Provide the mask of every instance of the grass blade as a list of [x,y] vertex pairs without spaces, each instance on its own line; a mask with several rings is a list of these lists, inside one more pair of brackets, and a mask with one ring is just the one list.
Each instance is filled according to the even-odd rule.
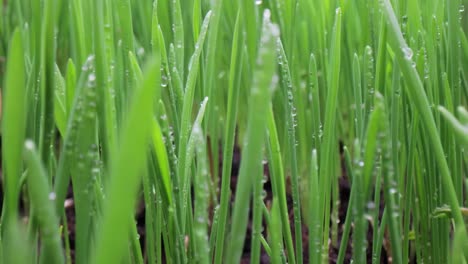
[[[264,117],[267,112],[271,96],[271,91],[276,85],[277,77],[275,74],[275,58],[272,53],[275,49],[275,42],[278,36],[278,29],[270,21],[270,15],[269,11],[265,11],[264,16],[264,26],[261,39],[262,47],[259,52],[258,64],[255,73],[255,80],[251,91],[250,106],[248,124],[247,137],[243,147],[244,158],[241,165],[233,211],[230,245],[227,256],[225,260],[229,263],[239,263],[241,256],[247,224],[247,216],[249,209],[249,204],[253,183],[250,172],[255,171],[255,167],[261,165],[262,161],[262,150],[264,131],[266,125]],[[261,175],[255,175],[255,177],[261,177]]]
[[18,205],[20,193],[20,179],[22,172],[22,160],[21,151],[18,151],[19,147],[23,144],[26,132],[26,92],[24,54],[22,38],[21,37],[21,31],[16,30],[13,34],[8,55],[8,61],[7,70],[5,78],[5,88],[3,96],[2,145],[2,159],[4,171],[4,180],[5,200],[2,217],[7,221],[15,221],[18,216]]
[[330,71],[327,79],[328,81],[328,88],[326,110],[325,115],[324,134],[322,151],[320,163],[320,185],[322,190],[321,199],[321,210],[324,221],[323,238],[323,253],[326,258],[329,256],[324,252],[328,252],[328,244],[329,224],[328,226],[330,215],[330,204],[332,176],[334,169],[332,162],[336,147],[335,132],[337,103],[338,97],[341,56],[341,19],[342,13],[340,9],[336,9],[336,13],[332,44],[332,55],[330,58]]
[[24,152],[25,160],[29,169],[27,181],[30,197],[32,201],[33,213],[34,213],[33,217],[37,220],[41,234],[41,246],[40,263],[60,264],[65,262],[64,253],[59,232],[59,224],[57,215],[54,207],[55,193],[50,191],[49,179],[43,166],[42,166],[40,158],[33,142],[29,140],[25,142]]
[[[196,80],[200,64],[200,57],[204,42],[207,33],[211,15],[210,11],[205,17],[195,51],[191,59],[185,91],[183,102],[182,114],[181,119],[180,136],[178,150],[178,175],[180,178],[180,184],[184,183],[187,176],[185,174],[185,170],[187,151],[187,147],[189,136],[191,129],[191,118],[194,96]],[[185,219],[185,212],[182,212],[181,219]],[[182,224],[181,229],[185,231],[185,228]],[[182,189],[183,186],[179,186],[175,188]]]
[[[140,177],[136,176],[140,174],[146,159],[146,147],[147,143],[150,138],[150,126],[152,119],[153,99],[152,92],[154,87],[160,83],[159,67],[159,59],[154,59],[146,69],[144,80],[133,96],[131,107],[125,123],[120,142],[120,150],[113,158],[110,172],[111,178],[108,186],[104,210],[98,233],[96,239],[96,247],[91,263],[116,263],[121,261],[129,232],[130,222],[129,214],[132,212],[135,205],[136,192]],[[135,130],[137,126],[141,129]],[[133,177],[129,177],[129,175],[136,175]],[[119,203],[119,206],[113,206]]]
[[235,132],[238,109],[239,93],[240,89],[241,77],[242,68],[244,57],[241,48],[244,39],[241,31],[242,25],[240,18],[240,13],[238,13],[235,26],[233,44],[231,56],[229,91],[228,92],[227,115],[225,134],[225,140],[223,146],[223,166],[222,171],[220,203],[218,228],[216,231],[216,246],[214,262],[218,263],[222,262],[225,240],[225,233],[228,214],[230,194],[231,171],[232,167],[232,161],[235,139]]
[[297,125],[296,115],[293,94],[293,89],[288,61],[280,39],[279,38],[277,43],[278,55],[278,63],[280,64],[282,85],[287,95],[285,96],[286,114],[286,124],[288,132],[288,149],[290,157],[291,177],[291,185],[293,196],[294,220],[297,263],[302,263],[302,234],[301,211],[301,207],[299,189],[299,178],[297,165],[296,138],[295,126]]

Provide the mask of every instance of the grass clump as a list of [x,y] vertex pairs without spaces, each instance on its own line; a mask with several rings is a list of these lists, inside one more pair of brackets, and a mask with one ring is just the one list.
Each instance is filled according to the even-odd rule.
[[77,0],[3,1],[0,10],[1,168],[0,262],[4,263],[237,263],[244,261],[282,263],[384,263],[464,263],[468,259],[468,241],[466,222],[468,122],[468,49],[464,0],[400,0],[312,1],[290,0],[255,1],[161,0]]

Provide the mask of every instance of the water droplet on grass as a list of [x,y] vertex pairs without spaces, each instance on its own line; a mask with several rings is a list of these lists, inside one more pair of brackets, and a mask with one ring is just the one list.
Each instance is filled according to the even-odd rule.
[[35,145],[33,141],[31,140],[27,140],[26,139],[25,144],[26,149],[31,150],[33,150],[35,147]]
[[52,193],[49,193],[48,197],[50,201],[54,201],[56,198],[56,193],[54,192],[50,192]]
[[140,48],[137,50],[137,54],[139,57],[143,57],[145,53],[145,52],[144,48]]
[[168,83],[168,79],[166,75],[164,73],[161,77],[161,87],[167,87]]
[[367,205],[367,209],[372,210],[374,210],[376,206],[375,207],[375,203],[371,201],[372,202],[368,202]]
[[411,60],[413,56],[413,52],[411,48],[407,46],[405,47],[403,47],[402,50],[405,57],[406,58],[404,59]]

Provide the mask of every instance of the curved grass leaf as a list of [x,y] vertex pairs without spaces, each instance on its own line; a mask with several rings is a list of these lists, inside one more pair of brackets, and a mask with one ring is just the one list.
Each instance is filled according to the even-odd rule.
[[448,110],[441,106],[437,108],[444,117],[450,124],[452,130],[456,135],[459,141],[460,142],[466,147],[464,148],[468,148],[468,113],[463,107],[459,107],[458,110],[460,116],[460,120],[457,120],[453,114],[451,114]]

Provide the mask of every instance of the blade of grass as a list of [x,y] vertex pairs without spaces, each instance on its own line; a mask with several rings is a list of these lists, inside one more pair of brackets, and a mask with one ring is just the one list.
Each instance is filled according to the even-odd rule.
[[[340,264],[344,263],[344,261],[349,239],[349,234],[351,229],[352,215],[353,215],[352,211],[354,207],[355,198],[356,194],[356,189],[357,185],[352,183],[351,187],[351,191],[350,196],[348,202],[348,207],[346,212],[346,216],[342,234],[340,246],[337,261],[337,263]],[[354,176],[355,172],[352,165],[351,156],[347,147],[345,145],[344,149],[345,163],[346,170],[351,180],[355,178]],[[360,151],[359,141],[356,141],[355,144],[356,149],[355,151],[359,159]]]
[[199,159],[197,163],[197,169],[198,169],[195,180],[195,206],[194,210],[195,214],[195,221],[193,225],[193,228],[195,232],[196,249],[195,256],[196,254],[195,260],[200,263],[209,263],[210,256],[208,238],[208,208],[209,192],[208,190],[209,186],[208,181],[209,177],[208,170],[208,163],[205,140],[201,128],[200,122],[194,124],[194,128],[192,134],[196,147],[197,156]]
[[184,30],[182,17],[180,0],[174,0],[170,2],[171,15],[172,25],[172,31],[174,38],[175,49],[176,59],[176,66],[181,77],[183,82],[185,64],[184,63]]
[[32,204],[33,217],[37,220],[41,234],[41,244],[40,263],[60,264],[65,262],[64,253],[59,232],[59,221],[54,206],[55,193],[50,191],[49,178],[42,164],[34,143],[28,139],[24,145],[24,152],[25,160],[29,169],[27,179],[28,188]]
[[291,185],[293,197],[294,222],[296,254],[297,263],[302,263],[302,236],[301,209],[299,189],[299,178],[297,164],[297,158],[296,145],[298,144],[296,141],[295,126],[297,126],[296,114],[296,110],[294,105],[293,90],[290,71],[287,58],[280,39],[277,40],[278,62],[280,64],[282,85],[286,93],[285,100],[288,100],[284,103],[286,106],[286,124],[288,132],[288,149],[290,157],[291,177]]
[[309,207],[309,213],[311,214],[309,224],[309,263],[320,263],[321,253],[321,246],[320,231],[322,227],[320,215],[320,199],[318,171],[318,164],[317,151],[314,149],[312,152],[312,161],[311,159],[312,166],[311,166],[310,193],[313,195],[309,198],[312,200]]
[[289,262],[294,264],[296,259],[293,245],[293,241],[290,227],[289,216],[289,212],[287,204],[285,181],[280,145],[272,107],[270,107],[268,114],[268,139],[267,150],[270,169],[270,177],[273,189],[274,200],[276,198],[279,204],[279,208],[281,217],[282,231],[284,238]]
[[[4,263],[33,263],[34,250],[33,244],[29,239],[25,225],[21,225],[19,221],[15,221],[10,223],[7,230],[3,230],[2,240],[0,246],[2,247],[2,251],[0,255],[0,260]],[[6,229],[4,225],[2,225],[2,229]],[[22,254],[18,254],[18,252],[22,252]]]
[[[196,80],[200,64],[200,57],[210,21],[211,15],[210,11],[205,17],[198,40],[195,51],[191,59],[190,64],[185,91],[183,102],[180,131],[180,136],[178,150],[178,176],[180,179],[179,184],[183,184],[188,176],[184,173],[185,171],[187,151],[187,147],[189,136],[191,129],[191,118],[194,96]],[[180,220],[185,221],[186,212],[182,210]],[[184,232],[186,227],[182,221],[181,227]],[[183,185],[175,188],[183,189]]]
[[114,103],[113,98],[110,92],[110,88],[107,84],[109,76],[108,68],[106,57],[106,53],[104,35],[104,27],[103,18],[104,14],[103,7],[103,1],[94,1],[93,6],[93,11],[94,23],[93,27],[94,47],[96,68],[95,70],[96,86],[99,87],[98,92],[99,103],[98,106],[98,113],[100,137],[102,144],[102,156],[105,164],[108,165],[109,159],[112,152],[114,151],[116,143],[116,120],[115,113],[111,110],[115,108]]
[[321,113],[320,98],[317,65],[316,60],[314,54],[311,54],[310,58],[309,69],[309,77],[310,77],[309,81],[310,93],[312,97],[312,124],[313,122],[312,131],[313,146],[317,151],[317,155],[321,153],[320,151],[321,141],[322,128]]
[[23,144],[26,132],[26,119],[27,115],[26,108],[26,96],[25,69],[23,43],[20,30],[15,30],[12,37],[8,54],[7,69],[5,77],[5,88],[3,92],[3,101],[2,132],[2,158],[4,173],[3,177],[4,181],[3,189],[5,193],[2,220],[7,222],[6,227],[2,227],[2,232],[8,228],[8,222],[15,221],[18,216],[18,204],[20,196],[20,180],[22,172],[22,161],[21,152],[17,149]]
[[335,128],[337,104],[338,97],[341,56],[341,19],[342,13],[340,9],[336,10],[335,24],[333,32],[332,46],[331,50],[332,52],[329,63],[330,71],[327,80],[328,90],[325,117],[325,125],[322,151],[320,163],[320,185],[322,190],[321,197],[321,210],[324,227],[322,231],[323,239],[322,255],[324,256],[325,260],[328,259],[328,241],[330,213],[330,202],[332,181],[334,169],[332,160],[334,157],[336,141],[335,140]]
[[242,26],[242,22],[240,19],[240,12],[238,12],[234,32],[234,37],[232,45],[231,59],[227,108],[227,116],[225,134],[225,140],[223,146],[223,164],[222,171],[220,203],[218,228],[216,231],[216,246],[214,262],[218,263],[222,262],[225,240],[225,232],[227,224],[230,194],[230,185],[231,179],[232,161],[235,139],[235,132],[238,109],[239,93],[240,89],[241,77],[242,68],[244,57],[241,48],[243,44],[244,40],[241,30]]
[[[154,87],[160,83],[159,66],[160,61],[156,57],[147,67],[145,72],[143,81],[133,96],[131,107],[129,112],[121,135],[119,152],[115,152],[113,158],[110,172],[111,178],[109,184],[102,218],[96,238],[96,247],[90,263],[116,263],[120,261],[123,256],[124,250],[129,232],[130,222],[129,214],[133,211],[135,204],[137,187],[140,179],[138,176],[128,177],[128,175],[136,175],[140,174],[146,159],[146,146],[150,137],[151,119],[153,104],[153,99],[152,92]],[[134,127],[140,127],[136,131]]]
[[363,115],[364,113],[363,109],[361,79],[361,73],[358,55],[354,53],[353,63],[352,68],[353,66],[353,89],[355,100],[355,107],[356,115],[355,119],[356,131],[356,137],[362,139],[364,132],[364,119]]
[[[117,10],[117,14],[120,21],[120,30],[122,42],[123,68],[123,70],[126,74],[123,75],[123,81],[124,85],[122,88],[123,98],[125,103],[128,102],[127,97],[132,93],[132,89],[133,83],[128,73],[131,67],[129,59],[127,55],[131,52],[134,53],[135,51],[134,36],[134,32],[132,16],[132,8],[130,0],[119,0],[115,5]],[[104,33],[102,31],[97,33],[98,34]],[[125,109],[127,106],[124,102]],[[102,17],[103,13],[100,14]],[[97,7],[94,8],[97,10]]]
[[389,216],[390,237],[390,241],[392,245],[392,258],[395,263],[402,263],[402,250],[400,246],[401,238],[400,224],[399,223],[400,220],[398,204],[395,197],[396,193],[398,196],[398,191],[395,186],[396,182],[394,178],[393,158],[392,146],[389,134],[389,123],[383,101],[383,99],[380,94],[376,94],[376,108],[374,109],[373,116],[375,116],[375,120],[380,123],[379,127],[381,131],[380,139],[382,151],[382,171],[384,178],[384,195]]
[[263,169],[263,164],[257,164],[251,172],[251,174],[257,176],[253,181],[252,204],[252,209],[253,213],[252,220],[252,236],[250,248],[251,251],[250,256],[250,263],[260,263],[260,257],[262,230],[263,229],[262,225],[263,219],[262,215],[263,195],[264,176]]
[[40,119],[40,133],[38,146],[41,154],[41,157],[45,164],[48,164],[51,150],[50,146],[53,145],[53,131],[55,127],[55,124],[53,116],[54,110],[54,90],[55,86],[54,82],[55,76],[55,64],[56,40],[55,35],[56,25],[58,21],[58,10],[60,10],[62,0],[48,0],[43,3],[44,10],[41,28],[40,51],[40,73],[39,77],[40,103],[41,110]]
[[467,149],[468,147],[468,137],[466,136],[468,133],[468,113],[464,108],[460,106],[458,109],[458,111],[460,115],[461,116],[460,121],[456,119],[454,115],[449,112],[448,110],[441,106],[439,106],[438,109],[439,111],[450,124],[453,132],[456,134],[458,141],[462,143]]
[[271,249],[271,252],[270,256],[272,263],[281,263],[282,247],[282,236],[280,232],[276,230],[281,230],[282,227],[280,209],[278,200],[275,198],[273,198],[271,213],[271,218],[272,220],[270,224],[268,229],[270,233],[269,233]]
[[[261,42],[261,46],[254,76],[254,83],[251,91],[248,124],[247,136],[244,142],[243,152],[244,158],[241,164],[240,173],[238,178],[237,187],[233,211],[230,245],[225,261],[228,263],[239,263],[241,256],[247,224],[250,199],[253,185],[253,180],[250,173],[254,168],[262,162],[262,149],[264,134],[264,130],[266,125],[264,117],[266,115],[271,97],[271,90],[276,86],[277,78],[275,74],[275,57],[273,52],[275,49],[275,43],[279,33],[277,27],[270,23],[270,12],[265,10]],[[253,177],[261,177],[261,175],[256,175]]]
[[[196,145],[199,140],[197,133],[202,133],[196,129],[201,129],[201,124],[203,120],[208,101],[206,96],[201,105],[193,126],[187,146],[186,154],[187,152],[184,175],[189,175],[190,170],[192,161],[195,155],[195,151],[200,151],[202,150],[197,150]],[[186,177],[182,188],[183,190],[182,205],[186,207],[189,202],[190,188],[192,180],[192,177]],[[190,227],[191,225],[189,222],[188,226]],[[188,210],[185,207],[184,210]]]

